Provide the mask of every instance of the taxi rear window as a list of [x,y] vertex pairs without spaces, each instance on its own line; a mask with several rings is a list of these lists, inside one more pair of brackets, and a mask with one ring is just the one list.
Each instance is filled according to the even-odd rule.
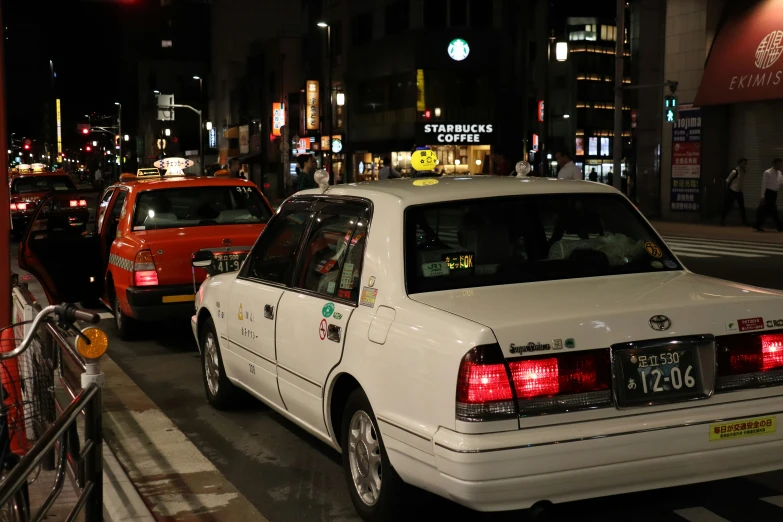
[[43,192],[56,191],[70,191],[75,190],[75,186],[67,176],[32,176],[14,179],[11,189],[11,194],[19,194]]
[[246,186],[202,186],[152,190],[140,193],[137,201],[132,230],[145,230],[205,226],[266,223],[271,218],[271,211],[255,188]]
[[548,194],[453,201],[409,207],[405,213],[405,236],[406,286],[409,294],[425,292],[530,282],[674,270],[683,269],[654,231],[624,197],[614,195],[574,194]]

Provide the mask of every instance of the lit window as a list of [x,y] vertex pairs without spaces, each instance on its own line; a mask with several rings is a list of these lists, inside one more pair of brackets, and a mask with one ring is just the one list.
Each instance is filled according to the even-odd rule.
[[162,40],[161,43],[162,48],[171,48],[172,46],[172,40]]

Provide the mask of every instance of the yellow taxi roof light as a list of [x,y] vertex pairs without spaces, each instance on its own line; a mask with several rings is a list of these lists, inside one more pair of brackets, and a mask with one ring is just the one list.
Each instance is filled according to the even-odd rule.
[[108,347],[108,337],[102,330],[96,327],[89,327],[84,329],[81,333],[91,341],[89,345],[81,336],[77,337],[76,346],[77,349],[80,354],[87,359],[98,359],[105,353]]
[[216,171],[214,174],[214,176],[227,176],[229,175],[229,171],[225,169],[223,169]]
[[129,181],[137,179],[137,176],[131,173],[122,173],[120,177],[120,181]]
[[160,171],[156,168],[139,168],[136,175],[138,177],[146,177],[153,176],[157,177],[160,176]]

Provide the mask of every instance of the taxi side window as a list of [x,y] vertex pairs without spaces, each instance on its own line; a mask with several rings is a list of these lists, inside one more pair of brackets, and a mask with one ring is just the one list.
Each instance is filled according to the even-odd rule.
[[245,263],[241,277],[249,278],[279,284],[289,284],[294,270],[301,240],[310,217],[310,203],[296,202],[284,206],[279,213],[266,227]]
[[99,204],[99,207],[97,213],[97,230],[100,231],[109,203],[114,192],[114,189],[109,189],[104,195],[102,199]]
[[120,190],[117,194],[110,212],[109,222],[107,226],[107,236],[113,240],[116,236],[117,231],[122,212],[127,196],[127,190]]
[[356,207],[344,205],[333,205],[317,213],[309,236],[303,247],[301,268],[296,278],[295,286],[328,297],[357,301],[361,268],[366,235],[367,221],[360,217],[361,209]]

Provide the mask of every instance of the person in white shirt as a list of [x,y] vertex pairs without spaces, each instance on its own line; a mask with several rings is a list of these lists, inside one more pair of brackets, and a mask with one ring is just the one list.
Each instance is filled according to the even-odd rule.
[[573,163],[573,159],[568,151],[561,151],[555,153],[555,158],[560,168],[557,175],[558,179],[581,180],[583,179],[581,170]]
[[388,156],[382,158],[383,163],[383,167],[379,170],[378,179],[380,180],[401,178],[401,175],[394,169]]
[[779,217],[776,203],[779,189],[783,186],[783,173],[781,173],[781,167],[783,167],[783,160],[779,158],[773,159],[773,167],[764,171],[762,176],[761,191],[761,202],[757,212],[757,220],[754,229],[759,232],[763,231],[762,227],[767,217],[771,215],[776,225],[779,232],[783,230]]
[[725,227],[725,219],[732,210],[735,200],[738,206],[740,215],[744,226],[748,226],[745,210],[743,188],[746,171],[747,159],[743,157],[738,160],[737,165],[730,173],[726,180],[724,201],[720,224]]

